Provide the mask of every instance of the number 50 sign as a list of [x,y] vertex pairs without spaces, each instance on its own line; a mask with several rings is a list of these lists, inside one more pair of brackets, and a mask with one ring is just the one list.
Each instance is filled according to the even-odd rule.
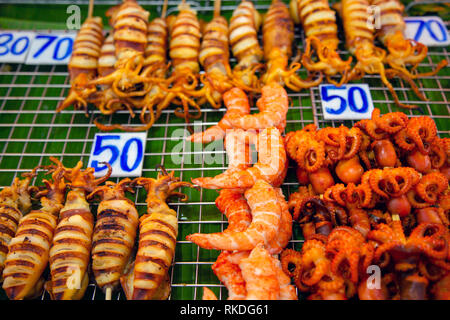
[[147,134],[145,131],[140,133],[115,133],[109,134],[100,133],[95,135],[94,141],[91,152],[89,162],[89,167],[95,168],[95,176],[103,176],[107,171],[107,166],[103,163],[106,162],[112,166],[112,172],[111,177],[124,177],[141,176],[142,170],[145,145]]

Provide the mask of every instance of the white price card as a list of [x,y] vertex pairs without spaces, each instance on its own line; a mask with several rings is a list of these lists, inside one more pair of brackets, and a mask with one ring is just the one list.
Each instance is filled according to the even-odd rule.
[[425,17],[405,17],[406,28],[404,32],[404,37],[415,40],[427,46],[446,46],[450,45],[450,37],[447,30],[446,26],[444,22],[440,17],[436,16],[429,16]]
[[319,85],[322,108],[325,121],[326,120],[357,120],[370,118],[374,107],[369,87],[367,84],[349,84],[338,87],[330,84]]
[[109,163],[112,168],[112,172],[111,177],[132,177],[141,176],[142,172],[143,163],[147,132],[141,132],[137,133],[96,133],[91,151],[89,162],[89,166],[95,169],[95,176],[97,177],[105,175],[107,171],[107,167],[104,162]]
[[72,53],[73,44],[76,36],[75,32],[54,31],[56,32],[42,33],[36,33],[26,60],[26,64],[36,64],[40,65],[45,64],[53,65],[62,64],[64,65],[68,63]]
[[0,62],[13,63],[23,63],[25,60],[30,49],[35,33],[30,31],[14,31],[0,30]]

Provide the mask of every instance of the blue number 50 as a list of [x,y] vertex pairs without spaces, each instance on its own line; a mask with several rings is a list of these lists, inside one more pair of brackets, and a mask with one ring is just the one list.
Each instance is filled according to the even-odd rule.
[[[116,161],[119,156],[120,152],[117,146],[113,145],[103,145],[103,141],[110,140],[119,140],[121,136],[117,135],[109,135],[107,136],[97,136],[96,142],[94,146],[93,156],[97,156],[104,152],[104,151],[109,150],[111,151],[111,157],[109,161],[107,161],[111,166]],[[96,159],[91,162],[91,167],[95,169],[96,173],[104,170],[108,167],[106,165],[99,167],[99,163]]]

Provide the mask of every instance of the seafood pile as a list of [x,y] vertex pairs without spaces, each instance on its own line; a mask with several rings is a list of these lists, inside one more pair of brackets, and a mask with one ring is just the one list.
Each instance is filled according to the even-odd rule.
[[[198,233],[188,235],[187,239],[202,248],[222,251],[211,269],[228,290],[228,298],[234,300],[276,300],[280,299],[287,300],[297,299],[297,294],[287,275],[282,271],[280,261],[276,256],[286,247],[292,236],[292,218],[284,195],[280,187],[286,175],[288,162],[283,138],[281,134],[284,130],[288,105],[287,93],[283,87],[274,81],[263,87],[261,96],[256,103],[260,113],[249,114],[249,101],[244,91],[238,88],[234,88],[226,92],[223,97],[228,110],[225,116],[218,125],[189,137],[192,141],[204,143],[224,138],[227,155],[229,160],[227,170],[214,177],[205,177],[193,179],[193,183],[203,188],[221,190],[215,202],[217,207],[228,219],[228,227],[221,232],[208,234]],[[205,287],[204,299],[217,299],[212,291]],[[258,155],[256,163],[252,164],[251,146],[254,145]]]
[[[297,288],[311,299],[348,299],[356,296],[360,299],[450,299],[448,288],[450,276],[449,189],[450,147],[448,138],[438,138],[435,121],[426,116],[408,117],[400,111],[381,115],[379,110],[375,109],[371,118],[357,122],[352,128],[343,127],[318,129],[313,124],[298,131],[288,133],[285,138],[287,154],[297,165],[297,175],[300,186],[297,192],[291,194],[288,203],[294,221],[299,222],[305,241],[300,251],[285,249],[281,255],[282,268],[293,279]],[[378,269],[378,278],[370,277]]]
[[[207,103],[214,108],[220,108],[224,93],[236,87],[248,93],[260,93],[265,84],[276,83],[297,92],[320,84],[324,78],[330,83],[338,85],[363,78],[365,74],[378,74],[391,93],[397,106],[408,108],[418,107],[401,103],[389,79],[397,77],[407,81],[419,98],[426,100],[413,80],[421,77],[434,75],[447,64],[446,59],[439,63],[433,71],[422,73],[417,72],[418,64],[425,59],[428,50],[425,45],[403,37],[405,23],[403,19],[404,7],[398,0],[342,0],[333,7],[342,17],[347,49],[356,59],[353,65],[353,56],[344,61],[338,53],[339,40],[336,13],[329,5],[328,0],[292,0],[289,7],[280,0],[273,0],[264,18],[257,10],[251,1],[242,0],[233,12],[229,22],[220,14],[221,0],[214,0],[214,18],[205,24],[199,21],[196,12],[183,0],[179,6],[177,15],[167,16],[167,0],[164,4],[161,16],[149,21],[150,13],[141,7],[136,0],[124,0],[122,4],[110,8],[107,12],[111,29],[108,34],[104,34],[101,17],[87,17],[75,39],[73,53],[68,65],[71,88],[66,98],[57,108],[58,112],[70,106],[88,111],[88,104],[95,106],[103,115],[110,115],[120,110],[126,110],[133,118],[138,112],[141,125],[104,124],[95,118],[95,124],[100,130],[109,131],[115,129],[130,131],[147,131],[170,105],[175,105],[174,114],[189,123],[191,119],[199,119],[201,115],[201,106]],[[305,33],[306,43],[304,52],[293,52],[295,24],[301,25]],[[377,32],[368,24],[370,4],[380,7],[381,29]],[[299,72],[302,66],[308,73],[303,80]],[[236,59],[236,65],[230,65],[230,56]],[[374,44],[377,37],[384,48]],[[262,43],[257,39],[261,28]]]
[[[111,173],[111,166],[105,176],[95,179],[93,168],[82,169],[82,161],[73,168],[66,168],[57,158],[51,158],[52,165],[38,167],[30,173],[24,174],[24,179],[15,178],[12,186],[0,191],[0,209],[3,217],[0,222],[2,231],[0,265],[2,272],[3,287],[9,299],[15,300],[30,299],[40,296],[45,288],[53,300],[78,300],[83,298],[88,285],[91,269],[96,283],[104,292],[107,299],[111,299],[111,294],[121,286],[128,300],[167,299],[171,292],[168,270],[172,263],[178,229],[176,212],[167,206],[167,197],[176,196],[186,202],[187,196],[174,190],[192,184],[181,181],[163,168],[156,179],[148,178],[124,179],[117,183],[106,181]],[[143,186],[147,193],[147,213],[140,217],[133,201],[127,198],[126,192],[133,192],[136,186]],[[37,169],[44,169],[52,178],[43,180],[45,186],[28,186]],[[98,196],[100,199],[95,219],[89,203]],[[39,202],[31,212],[32,198]],[[133,252],[137,238],[138,244],[135,255]]]

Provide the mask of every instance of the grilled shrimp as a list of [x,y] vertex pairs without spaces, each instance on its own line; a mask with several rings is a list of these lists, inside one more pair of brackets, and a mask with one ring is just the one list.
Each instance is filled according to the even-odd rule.
[[[94,179],[94,168],[89,168],[82,170],[83,163],[81,161],[72,169],[64,169],[65,173],[64,176],[70,183],[70,190],[67,195],[66,201],[64,206],[61,210],[58,224],[55,230],[52,244],[49,256],[50,272],[51,278],[46,284],[46,289],[53,300],[78,300],[82,298],[89,282],[88,274],[87,270],[90,258],[90,253],[92,242],[92,235],[94,227],[94,218],[90,210],[89,204],[86,199],[86,192],[92,192],[95,187],[105,181],[111,175],[111,168],[109,165],[107,174],[100,178]],[[58,166],[63,166],[57,159],[51,158]]]
[[[408,108],[415,108],[418,106],[412,105],[406,105],[400,102],[397,95],[388,79],[387,74],[396,74],[401,76],[401,74],[392,70],[385,70],[384,63],[386,56],[386,52],[382,49],[374,45],[375,36],[373,27],[367,23],[369,12],[369,4],[368,0],[342,0],[336,8],[340,13],[342,17],[346,39],[346,45],[349,51],[357,57],[357,63],[349,75],[349,80],[359,79],[363,77],[365,73],[372,74],[379,74],[383,83],[387,86],[393,97],[396,104],[401,107]],[[422,98],[423,97],[414,85],[410,82],[417,94]]]
[[227,251],[222,251],[215,262],[212,266],[212,269],[214,273],[218,278],[225,286],[228,290],[228,300],[244,300],[247,295],[246,287],[245,286],[246,284],[239,266],[239,262],[244,258],[248,257],[250,251],[237,251],[233,252]]
[[103,26],[101,17],[92,17],[86,19],[76,37],[73,46],[72,55],[68,64],[68,68],[71,87],[68,95],[57,108],[57,113],[72,105],[77,109],[83,109],[87,112],[87,104],[90,95],[96,92],[95,86],[90,83],[97,75],[98,60],[100,56],[101,48],[103,41]]
[[301,79],[296,72],[302,66],[298,63],[293,63],[288,69],[288,64],[292,54],[292,45],[294,38],[294,24],[286,4],[279,0],[273,0],[271,5],[264,19],[263,26],[263,45],[264,55],[267,65],[267,70],[262,78],[263,84],[268,84],[273,81],[282,86],[286,86],[295,91],[316,86],[322,81],[322,72],[318,79],[314,81],[310,78],[305,80]]
[[263,180],[257,180],[253,187],[245,191],[245,196],[251,209],[252,215],[252,221],[248,228],[243,231],[237,231],[208,234],[201,234],[199,233],[188,235],[186,239],[195,243],[199,246],[206,249],[227,250],[251,250],[259,243],[268,244],[277,234],[280,226],[281,216],[281,209],[277,192],[272,186]]
[[[163,89],[168,92],[162,100],[157,104],[157,113],[167,108],[172,102],[176,102],[177,99],[181,101],[182,108],[178,107],[175,111],[175,115],[185,119],[187,123],[191,119],[197,119],[201,116],[201,112],[200,108],[193,98],[203,94],[201,91],[196,91],[197,81],[197,76],[200,70],[200,66],[198,61],[200,48],[200,40],[201,36],[200,25],[195,11],[190,8],[189,4],[182,2],[179,6],[179,12],[169,29],[170,33],[169,52],[173,68],[171,75],[166,82],[171,84],[170,88],[164,84]],[[189,110],[189,106],[193,107],[197,113],[192,114]]]
[[250,107],[248,99],[246,93],[241,89],[237,88],[233,88],[228,91],[224,93],[223,98],[227,110],[223,118],[219,121],[217,125],[212,126],[202,132],[193,133],[190,137],[186,138],[192,142],[207,143],[224,138],[227,130],[234,128],[230,123],[229,119],[234,118],[238,118],[242,116],[250,113]]
[[178,224],[176,212],[168,207],[166,200],[171,196],[177,196],[182,197],[182,201],[187,201],[187,196],[173,190],[180,187],[192,185],[189,183],[179,181],[179,178],[174,177],[174,172],[168,173],[162,168],[163,174],[159,173],[157,179],[147,178],[138,178],[134,180],[133,184],[143,186],[147,192],[147,214],[143,215],[139,220],[139,240],[138,249],[134,263],[129,272],[120,278],[120,282],[128,300],[137,300],[164,299],[168,297],[170,290],[166,290],[167,295],[155,297],[155,293],[162,284],[164,279],[168,278],[168,270],[172,263],[178,231]]
[[241,83],[248,87],[255,88],[259,88],[258,79],[255,74],[255,73],[262,65],[263,52],[259,44],[257,36],[258,30],[261,24],[261,17],[259,13],[255,8],[252,2],[245,0],[243,0],[234,11],[230,20],[229,31],[229,42],[234,56],[238,62],[233,69],[233,73],[235,78],[240,80]]
[[24,179],[20,180],[17,176],[10,187],[5,187],[0,193],[0,274],[2,273],[5,265],[5,261],[8,251],[8,246],[11,240],[15,236],[19,222],[23,215],[29,211],[31,207],[31,197],[28,188],[32,179],[36,174],[36,168],[32,172],[23,174]]
[[[380,8],[380,17],[381,27],[375,34],[388,50],[386,61],[392,68],[400,72],[410,79],[415,79],[420,77],[431,76],[435,75],[441,69],[447,65],[447,61],[445,59],[441,61],[433,71],[426,73],[417,73],[416,69],[420,62],[426,58],[428,49],[425,45],[412,39],[405,39],[403,35],[406,25],[403,17],[404,7],[399,0],[371,0],[371,4]],[[410,64],[412,67],[411,72],[405,67]]]
[[127,199],[125,195],[125,191],[133,191],[129,185],[131,180],[127,178],[116,184],[110,181],[106,182],[106,185],[97,187],[87,198],[90,199],[96,194],[100,194],[102,199],[98,207],[97,215],[97,219],[94,230],[92,248],[91,252],[92,256],[92,268],[97,285],[106,292],[116,289],[126,266],[129,261],[134,244],[138,225],[139,216],[134,204],[131,200]]
[[[306,42],[306,46],[301,59],[302,64],[308,71],[315,72],[323,72],[329,82],[339,86],[348,81],[347,77],[351,67],[351,57],[346,61],[342,60],[337,52],[339,42],[338,35],[338,30],[335,13],[330,7],[327,0],[290,0],[290,7],[291,15],[295,23],[301,23],[305,32]],[[331,77],[339,74],[342,76],[339,82],[334,81]],[[313,60],[314,52],[317,57],[317,61]]]
[[48,169],[53,172],[51,181],[47,180],[43,180],[46,188],[35,196],[40,198],[41,208],[30,212],[20,220],[16,234],[9,244],[9,251],[5,263],[5,268],[3,272],[4,281],[3,288],[10,299],[17,300],[28,298],[32,298],[39,295],[43,287],[44,280],[41,276],[47,266],[50,248],[52,241],[54,231],[56,227],[60,211],[64,205],[66,184],[64,180],[64,168],[61,166],[49,166]]
[[252,217],[251,213],[251,209],[248,204],[242,192],[226,189],[221,190],[219,195],[216,199],[215,203],[218,209],[227,217],[228,221],[228,228],[223,232],[242,231],[246,230],[251,223]]
[[[258,160],[256,164],[248,168],[239,170],[229,170],[214,177],[204,177],[192,179],[192,182],[203,188],[212,189],[244,189],[252,187],[258,179],[264,180],[276,187],[281,185],[286,175],[287,169],[287,163],[286,152],[284,146],[283,139],[278,129],[274,128],[269,128],[261,131],[257,136],[256,141],[250,141],[255,144],[258,152]],[[248,137],[248,135],[244,135],[242,138]]]

